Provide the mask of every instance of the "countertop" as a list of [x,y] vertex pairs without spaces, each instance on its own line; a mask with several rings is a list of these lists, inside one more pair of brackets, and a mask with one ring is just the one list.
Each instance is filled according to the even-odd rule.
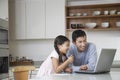
[[[113,61],[112,66],[110,67],[115,68],[120,68],[120,60],[116,60],[118,61]],[[44,61],[34,61],[34,66],[37,68],[41,67],[40,66],[43,62]]]
[[[75,73],[69,74],[68,73],[62,74],[55,74],[50,76],[46,76],[38,79],[35,79],[34,75],[32,78],[33,79],[28,79],[31,80],[120,80],[120,61],[114,61],[112,65],[111,71],[109,73],[101,74],[79,74]],[[36,69],[40,69],[39,68],[43,61],[36,61],[34,65],[36,68]],[[10,69],[13,67],[8,68]],[[33,74],[35,75],[37,74]]]
[[101,74],[82,74],[78,73],[68,74],[67,73],[63,74],[56,74],[49,76],[45,76],[41,78],[31,79],[28,80],[120,80],[120,71],[110,71],[112,72]]

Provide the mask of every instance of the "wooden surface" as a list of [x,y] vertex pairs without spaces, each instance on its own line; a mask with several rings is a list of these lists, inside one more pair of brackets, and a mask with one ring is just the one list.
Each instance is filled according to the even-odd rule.
[[65,18],[72,19],[78,19],[76,18],[80,19],[78,18],[84,18],[82,19],[87,18],[115,18],[120,17],[120,15],[101,15],[97,16],[68,16]]
[[34,62],[32,61],[13,61],[15,62],[10,62],[9,65],[11,66],[15,66],[28,65],[34,65]]

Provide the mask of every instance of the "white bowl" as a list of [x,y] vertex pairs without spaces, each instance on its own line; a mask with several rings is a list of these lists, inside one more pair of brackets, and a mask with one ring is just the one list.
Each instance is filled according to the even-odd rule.
[[69,16],[74,16],[74,13],[70,13]]
[[103,22],[102,24],[101,22],[101,27],[105,28],[109,27],[109,22]]
[[94,11],[93,14],[93,16],[100,15],[101,13],[101,11]]
[[83,14],[79,13],[76,13],[76,16],[81,16]]
[[120,15],[120,12],[117,12],[117,15]]
[[111,10],[110,13],[110,15],[112,15],[116,14],[116,10]]
[[96,27],[97,24],[95,23],[85,23],[85,26],[88,28],[92,28]]
[[116,21],[116,26],[119,27],[120,27],[120,21],[118,21],[117,23]]

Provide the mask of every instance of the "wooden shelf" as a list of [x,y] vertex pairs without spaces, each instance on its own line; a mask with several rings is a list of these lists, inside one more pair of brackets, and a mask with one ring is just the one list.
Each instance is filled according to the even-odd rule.
[[115,7],[120,7],[120,3],[115,3],[111,4],[100,4],[88,5],[83,5],[71,6],[66,6],[66,8],[76,8],[83,9],[88,8],[86,9],[91,8],[99,8],[112,7],[117,6]]
[[[90,31],[117,31],[119,30],[120,32],[120,27],[116,27],[116,22],[119,22],[120,20],[120,15],[117,14],[118,11],[119,13],[120,9],[120,3],[112,3],[110,4],[103,4],[87,5],[82,5],[72,6],[68,6],[64,7],[66,8],[66,19],[65,17],[66,21],[66,35],[67,33],[67,32],[76,30],[80,29]],[[89,28],[81,28],[73,29],[71,28],[71,24],[83,24],[83,25],[87,23],[88,23],[91,22],[97,23],[97,27],[91,29]],[[68,15],[72,13],[75,14],[79,13],[83,14],[86,13],[89,15],[87,16],[70,16]],[[108,22],[110,27],[108,28],[103,28],[101,27],[101,23],[102,23],[104,22]],[[93,16],[94,11],[99,11],[101,12],[100,15]],[[110,13],[112,10],[116,10],[116,12],[114,15],[110,15]],[[104,15],[104,11],[108,11],[108,15]]]
[[120,30],[120,28],[81,28],[77,29],[65,29],[68,31],[80,30],[78,29],[82,30],[93,31],[115,31],[113,30],[117,31],[115,30]]
[[70,19],[74,19],[87,18],[111,18],[109,17],[113,18],[115,17],[116,18],[120,18],[120,15],[100,15],[98,16],[68,16],[65,18]]

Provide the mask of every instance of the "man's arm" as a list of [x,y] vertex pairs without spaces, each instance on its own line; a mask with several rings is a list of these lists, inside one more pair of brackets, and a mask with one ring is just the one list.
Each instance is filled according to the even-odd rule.
[[94,70],[96,64],[97,58],[97,53],[95,45],[93,45],[92,47],[91,45],[89,56],[88,60],[88,64],[86,65],[88,69],[86,70]]

